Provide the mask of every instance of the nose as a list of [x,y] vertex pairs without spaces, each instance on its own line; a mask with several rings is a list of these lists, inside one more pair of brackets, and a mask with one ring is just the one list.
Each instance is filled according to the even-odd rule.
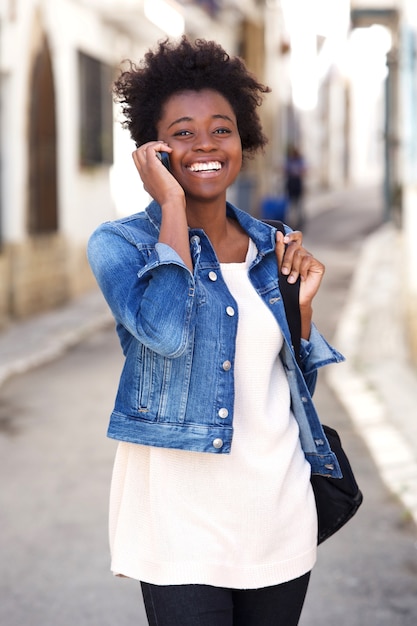
[[193,146],[193,151],[201,151],[208,152],[214,150],[216,147],[215,140],[211,132],[201,130],[196,134]]

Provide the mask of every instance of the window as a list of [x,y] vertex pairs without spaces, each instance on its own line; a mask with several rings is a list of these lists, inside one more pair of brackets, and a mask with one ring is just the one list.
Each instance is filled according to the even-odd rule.
[[111,86],[113,78],[113,68],[79,51],[80,123],[80,162],[82,166],[92,166],[104,164],[111,164],[113,160],[113,119]]

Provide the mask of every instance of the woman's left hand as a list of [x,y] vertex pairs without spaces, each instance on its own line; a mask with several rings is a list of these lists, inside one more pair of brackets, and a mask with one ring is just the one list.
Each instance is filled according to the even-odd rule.
[[301,279],[300,288],[300,309],[311,307],[312,300],[318,291],[324,274],[325,269],[324,265],[320,262],[302,246],[302,233],[297,230],[286,235],[278,231],[276,237],[276,250],[279,268],[281,273],[288,276],[287,280],[291,283],[295,283],[299,275]]

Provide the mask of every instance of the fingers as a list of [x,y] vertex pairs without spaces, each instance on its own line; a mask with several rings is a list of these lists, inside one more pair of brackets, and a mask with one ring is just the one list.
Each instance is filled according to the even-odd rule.
[[284,236],[281,232],[278,231],[276,239],[277,245],[277,253],[279,268],[282,273],[283,274],[288,276],[288,282],[293,283],[296,281],[306,263],[304,258],[307,256],[312,256],[301,246],[303,237],[301,231],[294,231]]
[[184,195],[184,191],[176,179],[172,169],[168,170],[157,155],[159,152],[166,152],[170,154],[174,151],[166,142],[160,140],[148,142],[140,146],[134,151],[132,155],[135,165],[143,184],[144,188],[161,207],[166,203],[178,200],[182,206]]
[[300,293],[299,295],[300,307],[311,306],[312,301],[319,290],[325,269],[324,265],[321,263],[311,255],[307,264],[302,268],[300,273],[301,277]]
[[276,241],[276,250],[278,261],[278,265],[281,272],[288,277],[287,281],[294,284],[300,275],[302,281],[307,280],[309,273],[324,274],[324,266],[309,252],[301,245],[302,241],[302,233],[299,231],[295,231],[285,236],[280,232],[277,232]]
[[283,233],[277,230],[276,237],[276,254],[278,263],[278,267],[279,271],[286,274],[287,270],[284,273],[283,268],[283,263],[286,247],[285,238]]
[[295,243],[301,246],[303,241],[303,235],[301,231],[295,230],[285,235],[284,239],[285,243]]
[[147,167],[156,165],[161,160],[157,157],[157,153],[162,152],[172,152],[172,148],[170,148],[168,144],[163,141],[153,141],[142,145],[133,152],[132,156],[135,164],[140,174]]

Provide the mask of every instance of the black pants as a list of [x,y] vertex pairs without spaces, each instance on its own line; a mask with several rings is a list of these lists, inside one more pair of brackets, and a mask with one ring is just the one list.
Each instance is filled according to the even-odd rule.
[[301,577],[283,584],[259,589],[239,590],[203,585],[178,585],[160,586],[147,583],[141,583],[148,620],[150,626],[297,626],[305,598],[310,576],[310,572]]

